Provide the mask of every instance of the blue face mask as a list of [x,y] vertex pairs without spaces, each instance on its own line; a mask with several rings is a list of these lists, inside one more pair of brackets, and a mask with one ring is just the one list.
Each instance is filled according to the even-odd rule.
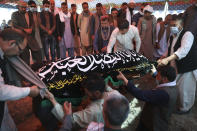
[[48,12],[49,10],[49,8],[44,8],[44,11]]
[[32,12],[36,12],[37,10],[37,8],[31,7],[28,9]]
[[180,32],[179,31],[178,27],[170,27],[171,32],[172,34],[176,34]]

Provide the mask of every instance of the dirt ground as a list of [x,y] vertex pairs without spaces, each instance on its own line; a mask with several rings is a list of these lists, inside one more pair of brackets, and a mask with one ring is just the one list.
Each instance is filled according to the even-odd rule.
[[[29,96],[25,98],[17,101],[8,102],[8,106],[11,114],[14,119],[15,122],[19,131],[44,131],[39,120],[38,120],[32,112],[32,104],[31,100],[32,100]],[[197,131],[197,102],[195,102],[195,104],[190,113],[185,115],[179,115],[173,114],[172,117],[170,124],[170,131]],[[135,129],[139,120],[140,113],[143,107],[144,103],[135,99],[129,94],[125,94],[130,101],[130,105],[131,111],[128,118],[124,124],[122,125],[126,128],[124,129],[130,131]],[[154,87],[155,84],[153,78],[149,76],[144,77],[134,81],[137,84],[139,84],[139,88],[145,89],[146,87],[150,88]]]

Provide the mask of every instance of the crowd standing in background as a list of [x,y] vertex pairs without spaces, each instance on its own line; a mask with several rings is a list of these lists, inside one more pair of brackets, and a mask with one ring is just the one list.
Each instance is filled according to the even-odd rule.
[[[30,57],[32,56],[33,63],[51,62],[70,57],[102,53],[109,53],[126,50],[134,50],[148,58],[151,61],[157,61],[159,66],[156,80],[159,84],[155,89],[142,91],[144,90],[139,89],[120,72],[117,79],[123,80],[127,91],[140,100],[147,102],[142,113],[137,131],[156,131],[160,130],[167,131],[170,118],[173,112],[180,114],[184,114],[189,113],[193,106],[195,101],[195,97],[197,76],[197,46],[196,42],[197,38],[197,2],[188,8],[183,14],[168,14],[164,20],[161,18],[158,19],[153,15],[154,11],[153,7],[145,3],[141,4],[138,12],[134,14],[135,2],[126,3],[122,3],[120,9],[113,7],[108,15],[108,8],[100,3],[96,3],[96,12],[91,12],[87,2],[82,3],[82,14],[76,12],[77,8],[76,4],[71,4],[71,9],[70,11],[66,2],[61,2],[61,9],[56,8],[54,0],[43,0],[41,12],[38,12],[36,3],[32,0],[27,3],[20,0],[18,3],[18,10],[12,14],[11,19],[7,25],[5,19],[1,25],[0,42],[0,89],[1,93],[0,98],[0,130],[5,130],[9,127],[15,130],[16,126],[7,126],[8,122],[14,125],[8,111],[6,103],[9,100],[14,100],[29,96],[34,97],[39,94],[39,90],[36,86],[23,88],[19,88],[11,85],[5,76],[10,72],[5,70],[7,62],[3,55],[9,55],[9,48],[6,44],[13,46],[19,52],[22,48],[17,44],[21,43],[27,45],[19,57],[27,64],[31,65]],[[121,125],[128,116],[129,108],[128,100],[117,91],[105,85],[104,81],[99,74],[91,74],[87,80],[85,88],[85,93],[89,100],[89,104],[82,110],[72,113],[71,104],[66,102],[63,107],[58,103],[50,92],[47,92],[45,97],[49,99],[53,105],[48,109],[40,109],[38,116],[44,127],[48,130],[57,130],[59,120],[63,125],[61,130],[71,130],[71,128],[88,128],[90,131],[95,130],[121,130]]]

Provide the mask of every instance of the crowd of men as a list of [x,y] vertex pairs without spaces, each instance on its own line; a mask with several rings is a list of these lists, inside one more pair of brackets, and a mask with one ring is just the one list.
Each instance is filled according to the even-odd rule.
[[[163,21],[158,22],[155,16],[153,15],[154,11],[150,5],[145,4],[141,4],[139,12],[134,14],[135,3],[123,3],[120,9],[114,8],[111,9],[111,14],[107,14],[107,8],[100,3],[96,4],[96,13],[91,13],[87,2],[82,3],[83,10],[81,14],[76,13],[77,7],[74,3],[71,6],[71,11],[69,11],[66,1],[61,3],[61,9],[56,8],[54,1],[43,0],[43,7],[41,12],[37,12],[37,4],[32,0],[28,2],[18,1],[18,10],[12,14],[11,23],[6,28],[0,32],[0,126],[0,130],[16,130],[15,125],[9,114],[6,101],[19,99],[28,96],[35,97],[39,95],[40,89],[36,86],[20,88],[21,85],[10,83],[10,73],[14,82],[15,78],[12,71],[8,69],[8,61],[6,56],[19,55],[26,64],[30,66],[30,58],[31,54],[34,63],[41,63],[45,61],[49,62],[68,57],[102,53],[109,53],[126,50],[133,50],[146,56],[149,60],[158,62],[158,73],[156,79],[158,85],[151,90],[142,90],[138,88],[120,72],[116,78],[123,81],[127,91],[140,100],[145,101],[146,103],[141,116],[137,131],[168,131],[169,121],[172,113],[184,114],[189,113],[195,101],[196,84],[197,76],[197,62],[195,59],[197,56],[197,45],[196,40],[197,34],[197,3],[195,3],[182,14],[177,15],[173,14],[168,14]],[[63,123],[60,130],[73,130],[86,129],[92,131],[102,130],[107,131],[117,131],[121,130],[121,126],[128,116],[129,112],[129,102],[122,94],[106,85],[101,75],[97,73],[94,73],[89,75],[83,86],[88,99],[79,110],[72,112],[72,103],[65,102],[63,106],[59,104],[50,92],[46,91],[45,97],[51,101],[52,106],[48,108],[40,108],[36,115],[40,120],[46,130],[57,130],[59,122]]]

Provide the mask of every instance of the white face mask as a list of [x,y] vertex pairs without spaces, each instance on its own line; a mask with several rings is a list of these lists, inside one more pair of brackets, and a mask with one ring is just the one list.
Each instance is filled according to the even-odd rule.
[[31,7],[28,9],[32,12],[36,12],[38,10],[35,8]]
[[179,31],[178,27],[170,27],[171,32],[172,34],[176,34],[180,32]]
[[49,8],[44,8],[45,11],[49,11]]

